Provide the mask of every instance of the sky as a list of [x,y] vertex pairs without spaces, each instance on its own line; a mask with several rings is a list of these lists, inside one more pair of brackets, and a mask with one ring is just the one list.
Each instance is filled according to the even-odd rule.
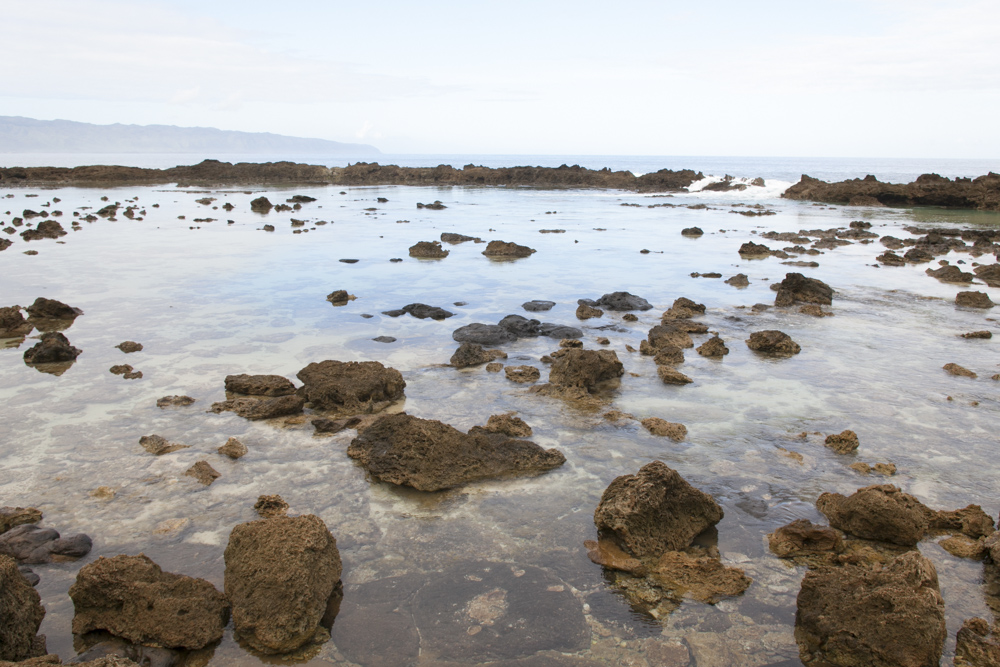
[[98,123],[161,124],[273,133],[373,144],[385,153],[1000,158],[1000,2],[996,0],[734,1],[692,2],[509,0],[503,3],[385,0],[381,2],[217,0],[0,0],[0,39],[8,62],[0,79],[0,114]]

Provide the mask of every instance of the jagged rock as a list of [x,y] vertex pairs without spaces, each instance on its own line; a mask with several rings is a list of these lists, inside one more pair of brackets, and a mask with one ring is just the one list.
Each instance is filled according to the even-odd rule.
[[481,253],[487,257],[508,258],[518,258],[527,257],[536,252],[534,249],[511,242],[506,242],[498,240],[494,240],[489,242],[486,249]]
[[668,437],[677,442],[684,440],[687,434],[687,428],[682,424],[669,422],[660,418],[655,417],[652,417],[641,420],[641,425],[654,435]]
[[848,466],[861,474],[868,475],[873,473],[888,476],[896,475],[897,470],[895,465],[890,463],[877,463],[873,466],[863,462],[856,462]]
[[456,368],[464,368],[481,365],[495,360],[499,358],[507,358],[507,353],[500,350],[485,350],[482,346],[472,343],[466,342],[461,344],[452,356],[449,363]]
[[15,305],[8,307],[0,307],[0,338],[24,336],[31,332],[34,327],[33,324],[25,320],[20,307]]
[[932,563],[917,552],[907,552],[885,564],[853,565],[820,568],[806,573],[797,600],[795,637],[800,649],[800,658],[806,665],[864,665],[868,667],[931,667],[939,664],[946,635],[944,603],[940,593],[936,571]]
[[753,581],[745,575],[742,569],[724,566],[719,559],[708,556],[697,557],[680,551],[670,551],[661,556],[653,572],[653,578],[656,582],[682,594],[686,598],[692,599],[708,604],[716,604],[725,597],[741,595]]
[[823,305],[831,305],[834,293],[833,289],[820,280],[806,277],[798,273],[787,273],[785,278],[781,282],[772,285],[771,289],[776,291],[775,306],[782,307],[792,306],[796,303],[809,303]]
[[71,627],[76,635],[102,630],[137,644],[168,648],[199,649],[220,640],[229,617],[229,605],[225,596],[207,581],[182,575],[163,572],[159,566],[144,555],[134,556],[119,555],[111,558],[101,558],[81,568],[75,583],[68,589],[76,610]]
[[951,511],[938,510],[930,518],[929,527],[933,530],[956,531],[973,539],[977,539],[981,537],[991,537],[994,533],[994,520],[978,505],[969,505],[963,509]]
[[499,321],[498,326],[505,329],[518,338],[542,336],[559,339],[572,338],[578,338],[582,336],[582,330],[564,325],[558,325],[547,323],[542,323],[534,319],[528,319],[516,314],[506,316]]
[[748,347],[752,350],[760,353],[778,356],[789,356],[800,353],[801,349],[788,335],[780,331],[774,330],[764,330],[766,331],[752,332],[750,338],[746,340]]
[[452,336],[455,341],[462,343],[468,343],[480,345],[499,345],[517,340],[517,336],[506,328],[496,325],[473,323],[459,328],[454,331]]
[[605,294],[597,300],[581,299],[579,303],[594,307],[600,306],[612,311],[629,311],[638,310],[643,311],[652,309],[653,307],[647,300],[643,298],[624,291]]
[[829,519],[831,526],[858,537],[905,546],[913,546],[924,536],[929,526],[929,519],[934,513],[917,499],[892,485],[875,485],[860,489],[848,497],[835,493],[822,493],[816,502],[817,508]]
[[731,285],[735,287],[747,287],[750,283],[747,276],[743,272],[731,277],[724,281],[726,283]]
[[290,506],[280,495],[260,495],[254,506],[254,511],[264,519],[285,516]]
[[23,359],[26,364],[41,364],[74,361],[83,351],[72,346],[66,336],[58,332],[47,332],[40,335],[40,342],[24,352]]
[[682,229],[681,234],[685,236],[691,236],[695,237],[700,236],[704,234],[703,230],[697,227],[691,227]]
[[90,536],[79,534],[63,538],[57,531],[51,528],[41,528],[34,524],[22,524],[0,534],[0,554],[6,554],[21,563],[30,564],[38,564],[79,559],[89,553],[92,547]]
[[268,213],[273,208],[273,204],[265,197],[261,196],[251,201],[250,204],[252,212],[263,213]]
[[110,368],[109,371],[112,374],[119,375],[123,375],[132,373],[134,369],[131,365],[125,364],[120,365],[115,365]]
[[526,423],[512,412],[499,415],[491,415],[489,418],[485,427],[474,427],[470,431],[470,433],[481,431],[491,433],[501,434],[513,438],[526,438],[532,435],[532,428]]
[[972,618],[966,620],[957,634],[956,639],[955,659],[954,663],[956,667],[995,667],[1000,664],[1000,629],[995,622],[992,628],[987,621],[980,618]]
[[398,370],[386,367],[377,361],[357,362],[326,361],[308,364],[296,376],[304,383],[303,392],[306,399],[321,409],[349,412],[353,414],[378,412],[402,397],[406,384]]
[[725,345],[724,341],[717,335],[715,335],[696,349],[699,355],[711,358],[721,358],[729,353],[729,349]]
[[769,547],[774,554],[782,558],[791,558],[801,556],[818,555],[826,553],[839,553],[842,549],[842,539],[839,533],[828,527],[819,526],[806,519],[798,519],[768,534]]
[[[668,365],[676,365],[684,362],[684,353],[681,348],[673,345],[664,345],[655,349],[648,345],[648,341],[642,341],[642,343],[647,343],[643,352],[649,351],[653,352],[654,362],[657,366]],[[644,346],[640,344],[641,349]]]
[[357,297],[348,293],[347,290],[336,290],[327,295],[326,300],[335,306],[341,306],[345,305],[352,300],[356,300]]
[[241,441],[234,437],[230,437],[225,444],[221,446],[217,449],[218,453],[226,456],[234,460],[238,459],[247,454],[248,448]]
[[970,332],[962,334],[961,333],[961,337],[967,339],[992,339],[992,332],[988,330],[982,330],[980,331]]
[[669,347],[686,348],[694,347],[693,341],[688,333],[679,329],[671,324],[660,324],[651,328],[647,335],[647,340],[646,340],[648,352],[643,351],[642,345],[640,343],[640,351],[644,354],[654,354],[659,350]]
[[938,545],[953,555],[960,558],[978,559],[987,551],[982,540],[975,540],[964,535],[958,534],[940,541]]
[[944,370],[951,375],[967,377],[974,379],[978,377],[976,373],[957,364],[953,363],[948,363],[943,366],[943,370]]
[[700,315],[705,314],[707,307],[703,304],[699,304],[685,297],[679,297],[673,303],[671,307],[663,315],[662,320],[664,324],[669,324],[668,320],[675,319],[688,319]]
[[996,264],[976,266],[973,270],[977,277],[991,287],[1000,287],[1000,263],[994,263]]
[[164,408],[172,406],[182,407],[190,405],[194,403],[197,399],[184,395],[173,395],[169,396],[165,396],[157,399],[156,405],[161,408]]
[[592,391],[601,383],[621,377],[624,373],[624,368],[613,350],[587,350],[580,348],[565,348],[565,353],[554,362],[550,370],[549,383],[562,387],[577,387]]
[[41,603],[40,596],[22,575],[13,559],[0,553],[0,634],[0,660],[17,662],[46,654],[44,648],[45,642],[44,636],[36,636],[45,614],[45,610]]
[[847,454],[855,452],[859,446],[859,440],[855,432],[850,430],[846,430],[838,434],[833,434],[826,437],[824,444],[831,449],[840,454]]
[[275,375],[255,375],[241,374],[239,375],[230,375],[225,378],[225,390],[228,392],[256,396],[268,396],[273,397],[290,395],[295,393],[296,389],[293,383],[283,376]]
[[578,307],[575,314],[577,319],[584,320],[594,318],[598,318],[603,317],[604,311],[581,303]]
[[36,229],[27,229],[19,234],[25,241],[29,241],[47,239],[56,239],[66,235],[67,233],[60,223],[54,220],[45,220],[37,224]]
[[480,480],[507,476],[539,473],[561,466],[566,458],[555,449],[545,450],[531,442],[478,431],[467,434],[439,421],[422,419],[400,413],[381,417],[351,442],[347,454],[357,460],[376,479],[425,491],[436,491]]
[[217,471],[206,461],[202,460],[197,462],[183,474],[194,478],[203,485],[208,486],[222,475]]
[[722,519],[723,511],[712,497],[692,487],[676,472],[660,461],[653,461],[640,469],[636,475],[626,475],[616,478],[604,492],[594,515],[595,524],[602,538],[611,540],[635,557],[657,557],[668,551],[676,551],[688,547],[696,536]]
[[644,576],[648,573],[648,569],[640,560],[629,555],[613,542],[608,540],[600,540],[596,541],[585,541],[584,545],[588,551],[588,556],[592,562],[607,568],[626,572],[639,576]]
[[40,510],[33,508],[9,507],[0,507],[0,535],[15,527],[26,524],[32,524],[40,522],[43,518],[43,514]]
[[143,349],[143,345],[137,342],[131,341],[125,341],[114,347],[119,349],[125,353],[132,353],[144,350]]
[[420,241],[409,248],[409,254],[411,257],[437,259],[447,257],[450,251],[442,248],[441,243],[436,241],[432,242],[424,241]]
[[542,300],[531,300],[521,305],[523,309],[530,312],[542,312],[550,310],[557,304],[555,302]]
[[528,365],[523,365],[519,366],[506,366],[504,369],[505,375],[507,379],[517,383],[530,383],[537,382],[540,378],[540,372],[538,368]]
[[314,639],[330,602],[338,589],[342,568],[336,541],[321,519],[313,514],[295,517],[279,516],[241,524],[233,527],[225,553],[225,593],[231,604],[235,639],[255,650],[267,654],[288,653]]
[[692,383],[693,381],[690,377],[666,365],[661,365],[657,367],[657,375],[664,384],[677,385],[682,385]]
[[934,259],[934,255],[924,248],[915,247],[909,250],[903,255],[904,260],[911,263],[924,263],[932,261]]
[[924,272],[942,282],[955,283],[971,283],[975,276],[972,273],[964,272],[956,265],[945,265],[938,269],[928,269]]
[[302,412],[306,401],[303,397],[296,394],[292,395],[273,397],[239,397],[212,404],[210,411],[216,413],[227,411],[233,411],[240,417],[250,420],[261,420],[299,414]]
[[958,293],[955,300],[956,304],[963,307],[987,309],[991,308],[995,305],[985,292],[973,291],[964,291]]
[[428,318],[440,321],[453,316],[455,314],[442,308],[419,303],[413,303],[396,310],[384,311],[382,314],[392,317],[398,317],[405,314],[409,314],[419,319],[426,319]]
[[475,237],[454,233],[443,232],[440,237],[440,241],[452,244],[458,244],[470,241],[479,242],[483,242],[479,237]]
[[740,255],[746,258],[761,257],[770,256],[772,252],[770,248],[762,244],[757,244],[753,242],[746,242],[741,245],[738,251]]
[[906,262],[905,258],[898,255],[890,250],[876,257],[876,261],[888,266],[904,266]]
[[170,443],[164,438],[158,435],[149,435],[140,437],[139,444],[150,453],[157,456],[170,453],[190,446],[176,443]]

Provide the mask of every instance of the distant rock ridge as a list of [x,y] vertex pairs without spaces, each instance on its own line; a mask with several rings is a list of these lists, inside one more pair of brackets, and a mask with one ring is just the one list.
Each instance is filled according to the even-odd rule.
[[803,175],[800,182],[787,189],[782,196],[789,199],[861,206],[928,206],[996,211],[1000,211],[1000,174],[992,173],[974,178],[961,178],[950,179],[934,174],[923,174],[910,184],[882,183],[874,176],[831,183]]

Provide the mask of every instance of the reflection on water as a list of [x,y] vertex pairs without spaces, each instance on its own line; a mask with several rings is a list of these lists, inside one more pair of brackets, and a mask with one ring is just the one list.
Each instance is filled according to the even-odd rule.
[[[922,266],[874,267],[881,244],[855,244],[810,257],[820,267],[804,270],[838,290],[828,319],[750,305],[774,302],[769,285],[790,270],[777,258],[743,261],[736,250],[758,232],[830,228],[864,218],[877,232],[909,239],[905,224],[998,225],[1000,215],[815,206],[740,193],[703,193],[655,199],[630,193],[501,189],[324,188],[266,191],[273,202],[299,192],[318,198],[297,212],[250,214],[248,203],[262,192],[213,191],[211,205],[197,204],[202,192],[140,187],[106,190],[59,189],[64,216],[128,199],[147,210],[144,219],[84,222],[60,243],[20,241],[3,253],[2,306],[53,297],[85,311],[66,334],[83,353],[57,377],[25,366],[15,338],[0,351],[0,400],[4,406],[0,482],[2,504],[39,507],[49,527],[92,535],[94,557],[144,552],[166,570],[205,578],[222,588],[224,548],[233,525],[256,518],[251,508],[260,494],[280,494],[296,513],[316,513],[336,536],[344,563],[345,596],[332,638],[311,660],[316,664],[406,664],[407,660],[475,662],[516,658],[497,630],[506,614],[529,619],[552,640],[530,646],[557,661],[559,651],[576,652],[590,664],[665,664],[686,654],[700,666],[798,664],[793,629],[795,599],[804,570],[770,556],[763,535],[795,518],[825,522],[812,503],[824,491],[847,493],[883,478],[863,477],[847,466],[854,461],[895,463],[900,473],[890,480],[934,508],[952,509],[976,502],[995,515],[998,483],[998,360],[992,341],[958,339],[960,332],[998,328],[992,313],[955,308],[956,287],[931,279]],[[374,482],[344,453],[355,431],[316,437],[307,419],[290,424],[251,422],[206,410],[225,397],[223,378],[230,373],[275,373],[291,378],[306,364],[326,359],[379,361],[404,373],[407,412],[466,429],[511,410],[534,428],[534,442],[563,451],[568,463],[544,476],[482,483],[432,495]],[[660,458],[715,498],[726,511],[717,531],[723,563],[743,568],[754,582],[744,595],[712,606],[686,601],[659,623],[633,610],[589,560],[582,542],[594,538],[593,511],[610,480]],[[605,335],[627,371],[608,405],[637,418],[611,421],[538,394],[481,368],[457,370],[445,365],[456,347],[450,332],[472,322],[495,323],[533,298],[556,302],[543,321],[581,327],[587,348]],[[731,352],[721,361],[688,352],[681,370],[695,381],[681,388],[660,383],[652,359],[629,352],[679,295],[707,305],[703,321],[725,340]],[[938,567],[951,639],[965,618],[990,615],[982,563],[959,560],[928,540],[920,548]],[[68,589],[81,563],[38,565],[50,650],[73,656]],[[411,244],[438,239],[443,231],[520,243],[538,250],[526,259],[492,263],[474,242],[451,245],[448,258],[430,263],[407,257]],[[581,323],[574,316],[578,301],[620,289],[643,296],[656,306],[631,323],[614,311]],[[780,328],[803,347],[799,356],[779,360],[757,357],[743,342],[751,331]],[[558,342],[542,336],[504,345],[508,364],[538,366]],[[680,443],[651,435],[635,421],[652,416],[686,424],[689,437]],[[456,315],[444,321],[381,315],[410,302],[449,307]],[[857,431],[862,443],[856,456],[838,456],[823,446],[823,434]],[[190,447],[155,458],[138,446],[139,437],[154,433]],[[228,633],[209,664],[255,662]],[[182,474],[197,460],[207,460],[222,476],[208,488]],[[16,191],[7,208],[36,208],[54,192]],[[730,214],[735,203],[762,203],[778,214],[761,218]],[[232,436],[250,451],[236,462],[215,453]],[[546,625],[530,614],[542,608],[542,589],[558,597]],[[192,406],[158,408],[156,399],[173,394],[195,397]],[[107,370],[126,361],[144,376],[127,383]],[[949,361],[977,371],[979,379],[951,377],[940,369]],[[490,567],[488,586],[463,588],[474,567]],[[334,308],[325,296],[341,288],[358,299]],[[646,208],[647,202],[695,202],[708,208]],[[126,339],[143,343],[143,351],[126,355],[114,347]],[[722,280],[742,271],[751,285],[738,290]],[[416,201],[444,201],[446,210],[416,210]],[[681,237],[681,228],[704,228],[701,238]],[[443,621],[425,634],[420,624],[439,615]],[[691,278],[692,273],[720,272],[724,279]],[[998,302],[1000,290],[976,285]]]

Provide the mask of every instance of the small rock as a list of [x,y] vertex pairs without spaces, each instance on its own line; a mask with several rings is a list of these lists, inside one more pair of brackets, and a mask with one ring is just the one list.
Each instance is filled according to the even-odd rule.
[[177,451],[186,448],[190,446],[169,442],[164,438],[158,435],[149,435],[140,437],[139,444],[150,453],[157,456]]
[[137,342],[131,341],[125,341],[116,346],[116,347],[125,353],[132,353],[144,350],[143,349],[143,345]]
[[202,484],[208,486],[222,475],[217,471],[206,461],[202,460],[197,462],[183,474],[192,477]]
[[472,343],[464,342],[459,347],[452,356],[449,363],[456,368],[464,368],[481,365],[492,361],[499,358],[507,358],[507,353],[500,350],[486,350],[480,345]]
[[682,424],[669,422],[660,418],[654,417],[644,419],[640,422],[648,431],[654,435],[668,437],[677,442],[684,440],[687,434],[687,428]]
[[224,445],[220,446],[217,450],[219,454],[224,455],[234,460],[236,460],[242,457],[248,453],[248,448],[241,441],[234,437],[230,437]]
[[973,291],[964,291],[958,293],[955,300],[956,304],[963,307],[986,309],[991,308],[995,305],[985,292]]
[[757,352],[777,356],[789,356],[800,353],[801,349],[788,335],[780,331],[774,330],[764,330],[766,331],[754,332],[746,341],[750,349]]
[[421,241],[409,248],[409,254],[411,257],[432,259],[439,259],[447,257],[450,251],[443,249],[440,242],[436,241],[433,242]]
[[514,438],[523,438],[530,437],[533,432],[530,426],[512,412],[499,415],[491,415],[489,418],[485,427],[473,427],[491,433],[497,433]]
[[530,383],[537,382],[540,378],[540,372],[538,368],[528,365],[508,366],[503,369],[507,379],[518,383]]
[[747,287],[750,283],[747,276],[744,274],[740,273],[724,281],[726,283],[731,285],[735,287]]
[[789,558],[801,556],[818,555],[826,553],[839,553],[842,549],[842,539],[839,533],[828,527],[819,526],[806,519],[798,519],[768,534],[769,547],[774,554],[782,558]]
[[498,240],[494,240],[489,242],[482,254],[488,257],[505,258],[520,258],[527,257],[536,252],[534,249],[511,242],[506,242]]
[[269,518],[285,516],[290,506],[280,495],[260,495],[253,508],[256,513],[263,518],[267,519]]
[[225,386],[226,392],[254,396],[266,396],[273,397],[293,395],[297,390],[293,383],[285,377],[277,375],[255,375],[241,374],[239,375],[230,375],[225,378]]
[[191,405],[197,400],[185,395],[172,395],[170,396],[165,396],[157,399],[156,405],[161,408],[164,408],[172,406],[181,407]]
[[972,618],[966,620],[956,636],[955,660],[956,667],[994,667],[1000,664],[1000,628],[995,624],[991,627],[987,621],[980,618]]
[[326,300],[330,302],[335,306],[339,306],[346,305],[349,301],[356,300],[357,297],[348,293],[347,290],[336,290],[327,295]]
[[74,361],[83,351],[72,346],[66,336],[58,332],[47,332],[40,335],[40,342],[24,352],[23,358],[25,363],[30,365]]
[[715,335],[695,350],[701,355],[710,358],[721,358],[729,353],[729,349],[725,345],[724,341],[717,335]]
[[83,534],[61,537],[59,532],[51,528],[42,528],[34,524],[22,524],[7,531],[0,535],[0,553],[11,557],[20,563],[33,564],[42,564],[77,559],[87,555],[91,551],[92,542],[90,537]]
[[602,310],[582,304],[578,306],[575,314],[578,319],[583,320],[602,317],[604,313]]
[[521,305],[523,309],[530,312],[542,312],[550,310],[557,304],[551,301],[537,300],[531,300]]
[[981,330],[983,331],[978,331],[961,334],[961,337],[967,339],[992,339],[992,332],[987,330]]
[[372,339],[375,342],[383,343],[387,344],[396,342],[398,340],[394,337],[390,336],[379,336]]
[[39,523],[43,517],[42,512],[35,508],[7,507],[0,507],[0,535],[20,525]]
[[486,372],[496,373],[500,372],[503,368],[503,364],[496,362],[490,362],[485,367]]
[[948,363],[943,366],[943,369],[951,375],[973,378],[973,379],[978,377],[976,373],[957,364],[953,363]]
[[839,454],[847,454],[855,452],[859,446],[859,440],[855,432],[850,430],[846,430],[838,434],[833,434],[826,437],[825,441],[825,445]]
[[690,228],[686,228],[681,231],[681,234],[685,236],[691,236],[695,237],[700,236],[704,234],[703,230],[697,227],[692,227]]

